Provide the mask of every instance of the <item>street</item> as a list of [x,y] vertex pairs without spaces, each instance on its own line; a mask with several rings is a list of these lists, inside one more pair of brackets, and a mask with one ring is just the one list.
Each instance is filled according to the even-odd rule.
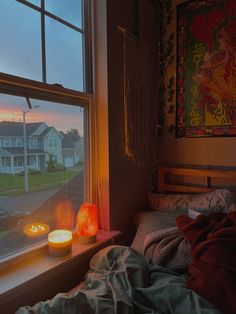
[[21,212],[24,213],[31,213],[41,205],[48,199],[56,193],[59,189],[53,189],[49,190],[30,193],[18,196],[0,196],[0,210],[8,210],[12,211],[16,210]]

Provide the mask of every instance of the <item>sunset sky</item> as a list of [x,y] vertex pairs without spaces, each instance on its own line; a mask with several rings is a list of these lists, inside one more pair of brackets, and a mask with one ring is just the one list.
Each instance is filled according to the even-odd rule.
[[[59,131],[66,131],[72,129],[78,129],[80,135],[83,135],[83,112],[81,112],[81,107],[78,107],[70,105],[65,105],[57,103],[49,102],[38,100],[31,99],[32,106],[40,106],[29,111],[26,115],[26,122],[46,122],[48,126],[52,126],[56,127]],[[0,121],[14,121],[16,122],[23,121],[23,110],[28,110],[26,99],[22,97],[7,95],[0,94]]]

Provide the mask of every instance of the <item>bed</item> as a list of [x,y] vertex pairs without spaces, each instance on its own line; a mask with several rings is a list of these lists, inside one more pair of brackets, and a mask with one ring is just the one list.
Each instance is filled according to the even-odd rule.
[[[56,295],[53,299],[30,306],[21,307],[16,314],[33,313],[119,313],[170,313],[181,314],[186,313],[197,314],[236,314],[236,302],[234,298],[236,294],[236,206],[235,193],[228,188],[214,186],[214,178],[218,186],[219,178],[225,185],[225,181],[235,182],[236,174],[234,170],[208,169],[197,169],[170,167],[159,167],[157,178],[158,193],[148,193],[149,210],[137,213],[134,218],[136,229],[136,234],[130,247],[113,245],[103,249],[94,255],[90,263],[90,269],[81,285],[72,291]],[[195,183],[185,183],[189,176]],[[179,180],[179,176],[183,176],[183,181]],[[173,179],[178,182],[173,184]]]

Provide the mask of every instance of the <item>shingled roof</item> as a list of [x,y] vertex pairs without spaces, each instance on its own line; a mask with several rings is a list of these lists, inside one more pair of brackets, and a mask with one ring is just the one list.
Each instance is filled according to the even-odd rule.
[[[1,121],[0,124],[0,136],[23,136],[23,122],[15,122],[5,121]],[[44,122],[38,122],[36,123],[28,123],[26,124],[26,128],[27,136],[29,136]]]
[[77,143],[81,138],[80,136],[74,133],[65,133],[61,132],[62,136],[63,134],[62,144],[62,148],[66,149],[71,148],[75,148],[75,146]]

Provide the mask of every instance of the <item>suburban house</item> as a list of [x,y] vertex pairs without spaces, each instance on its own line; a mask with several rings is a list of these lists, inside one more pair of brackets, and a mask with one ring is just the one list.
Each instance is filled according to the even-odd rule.
[[84,152],[83,145],[84,143],[83,138],[80,137],[77,132],[76,132],[70,131],[72,132],[65,133],[61,132],[62,136],[63,136],[62,141],[62,153],[64,164],[66,168],[72,167],[77,163],[80,161],[84,161]]
[[[54,160],[59,164],[63,164],[66,168],[74,166],[79,160],[79,142],[81,138],[78,135],[76,139],[70,134],[59,132],[55,127],[48,126],[45,122],[39,122],[35,123],[26,123],[26,135],[27,157],[28,168],[40,170],[45,170],[47,165],[46,163],[50,155],[52,155]],[[24,170],[24,149],[23,122],[0,121],[0,173],[9,174],[15,174]]]

